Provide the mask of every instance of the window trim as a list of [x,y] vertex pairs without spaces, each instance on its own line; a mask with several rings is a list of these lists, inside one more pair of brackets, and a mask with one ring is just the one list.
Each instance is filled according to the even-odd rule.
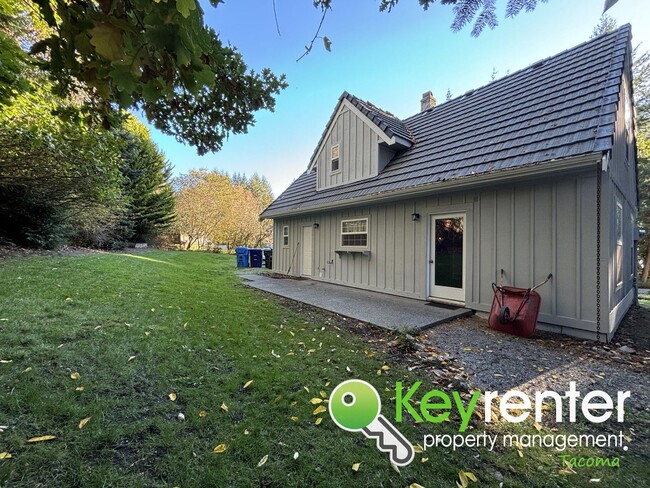
[[289,226],[284,225],[282,228],[282,247],[289,247]]
[[[369,250],[370,243],[369,222],[369,217],[354,217],[350,218],[341,218],[339,225],[339,234],[337,250],[365,251]],[[363,233],[366,237],[366,246],[343,245],[343,235],[358,235]],[[351,222],[357,222],[359,221],[364,221],[366,225],[365,226],[365,232],[344,232],[343,227],[344,223]]]
[[[330,166],[329,166],[331,175],[332,174],[336,174],[341,172],[340,148],[340,147],[341,146],[338,144],[331,146],[330,151]],[[337,164],[337,169],[333,169],[333,164],[335,160]],[[334,151],[336,147],[337,155],[336,159],[334,156]]]
[[[615,256],[614,255],[615,273],[615,288],[618,292],[623,286],[624,282],[625,251],[624,242],[624,208],[620,200],[616,197],[615,206],[615,244],[614,248]],[[619,256],[615,255],[619,252],[619,248],[622,255],[619,265],[617,257]],[[620,273],[620,282],[617,278]],[[619,208],[620,210],[620,221],[619,218]],[[618,267],[624,268],[619,270]]]

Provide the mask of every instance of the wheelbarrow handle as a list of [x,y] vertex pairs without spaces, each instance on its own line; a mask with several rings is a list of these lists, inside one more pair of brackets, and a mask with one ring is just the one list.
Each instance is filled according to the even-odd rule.
[[537,285],[530,289],[531,292],[544,285],[545,284],[549,281],[550,281],[553,276],[552,273],[549,273],[549,274],[545,280]]

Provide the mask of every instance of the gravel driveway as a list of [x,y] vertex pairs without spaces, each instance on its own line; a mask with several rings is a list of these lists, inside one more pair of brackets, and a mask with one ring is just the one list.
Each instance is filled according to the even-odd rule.
[[[640,349],[628,339],[605,346],[590,342],[543,333],[530,340],[494,331],[488,328],[486,320],[473,316],[437,326],[420,334],[419,340],[439,352],[443,358],[449,356],[461,364],[469,375],[472,385],[483,390],[495,390],[503,392],[509,389],[519,389],[528,393],[550,389],[560,392],[567,390],[570,381],[575,381],[579,390],[605,390],[615,399],[617,390],[632,391],[626,406],[650,412],[650,351]],[[636,347],[636,353],[632,354],[620,352],[621,345]]]

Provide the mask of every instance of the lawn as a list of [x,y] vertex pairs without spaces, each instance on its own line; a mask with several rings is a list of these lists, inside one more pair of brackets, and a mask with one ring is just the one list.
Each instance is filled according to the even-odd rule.
[[[313,414],[337,383],[353,376],[371,381],[382,394],[384,416],[394,419],[395,381],[424,381],[435,387],[436,376],[397,362],[381,341],[369,342],[367,338],[328,320],[289,309],[269,296],[243,286],[235,274],[235,257],[204,253],[155,251],[142,254],[92,254],[77,256],[13,258],[0,263],[0,425],[9,427],[0,435],[0,451],[12,456],[0,461],[0,484],[19,487],[49,486],[162,487],[256,486],[273,487],[408,486],[414,482],[426,487],[453,486],[461,469],[476,474],[479,486],[499,486],[498,470],[507,487],[587,486],[592,477],[603,478],[603,486],[641,486],[649,476],[647,457],[625,456],[620,469],[583,469],[572,475],[560,474],[561,463],[553,451],[538,449],[490,452],[484,449],[432,450],[417,454],[414,463],[398,472],[363,434],[346,433],[334,425],[327,413]],[[452,433],[458,428],[452,422],[441,424],[400,424],[400,429],[412,442],[421,442],[424,433]],[[47,435],[56,438],[40,442],[27,442],[32,438]],[[518,428],[536,433],[531,424]]]

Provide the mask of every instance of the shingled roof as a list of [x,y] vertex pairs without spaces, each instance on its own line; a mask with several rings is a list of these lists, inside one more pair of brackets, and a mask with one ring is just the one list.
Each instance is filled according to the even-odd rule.
[[399,154],[375,177],[316,191],[316,171],[305,172],[263,212],[262,218],[271,218],[316,208],[321,209],[353,199],[420,187],[425,188],[444,181],[467,178],[482,174],[541,164],[546,162],[610,150],[613,144],[614,122],[626,53],[631,41],[631,26],[627,24],[612,32],[600,36],[445,103],[417,114],[402,121],[369,103],[345,93],[341,97],[349,100],[390,136],[387,131],[409,140],[413,144]]

